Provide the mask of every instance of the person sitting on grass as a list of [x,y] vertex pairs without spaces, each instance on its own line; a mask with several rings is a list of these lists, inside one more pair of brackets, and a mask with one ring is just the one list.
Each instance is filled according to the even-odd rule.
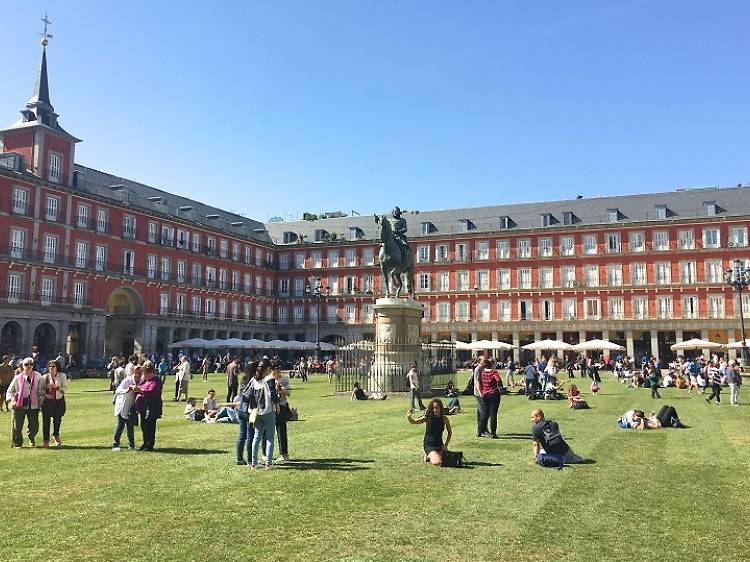
[[530,464],[538,463],[542,466],[554,466],[560,468],[566,463],[573,464],[582,463],[586,460],[575,454],[571,448],[561,435],[557,422],[545,419],[544,411],[536,409],[531,412],[533,446],[533,459]]
[[456,413],[461,410],[459,398],[459,393],[452,381],[449,382],[446,388],[445,395],[449,399],[448,406],[448,414],[451,415]]
[[374,392],[369,395],[360,386],[356,381],[353,385],[353,388],[351,396],[351,400],[385,400],[387,397],[387,395],[379,392]]
[[571,409],[586,409],[589,407],[586,401],[582,399],[580,391],[575,384],[571,384],[568,389],[567,393],[569,404]]
[[194,421],[204,421],[206,417],[205,411],[197,408],[196,403],[196,399],[193,397],[188,397],[186,405],[184,411],[184,415],[187,420]]
[[[424,414],[415,420],[410,409],[406,414],[407,421],[411,424],[426,424],[423,446],[425,455],[425,462],[429,462],[435,466],[441,466],[443,453],[447,448],[452,436],[452,431],[449,419],[445,414],[441,399],[435,398],[430,401]],[[448,431],[445,441],[443,442],[442,436],[444,431]]]
[[213,417],[218,413],[219,407],[215,399],[216,390],[210,388],[207,395],[203,400],[203,411],[207,414],[205,415]]

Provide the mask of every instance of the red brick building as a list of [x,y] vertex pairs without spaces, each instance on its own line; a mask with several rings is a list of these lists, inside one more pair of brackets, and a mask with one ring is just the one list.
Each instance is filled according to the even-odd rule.
[[[18,122],[0,132],[0,284],[5,290],[0,307],[0,352],[27,353],[35,345],[43,355],[65,350],[95,360],[134,349],[165,351],[171,342],[192,337],[314,339],[319,306],[322,340],[337,341],[372,337],[372,306],[380,288],[375,225],[371,217],[346,217],[266,224],[75,163],[76,138],[62,129],[49,97],[46,58],[44,50],[35,91]],[[596,336],[622,343],[630,354],[649,352],[665,356],[671,343],[696,336],[724,342],[739,341],[737,300],[722,275],[736,258],[748,262],[749,188],[738,187],[424,212],[405,213],[415,256],[417,299],[425,305],[424,338],[433,340],[498,338],[519,346],[544,336],[576,343]],[[330,291],[320,302],[308,298],[305,288],[317,279]]]

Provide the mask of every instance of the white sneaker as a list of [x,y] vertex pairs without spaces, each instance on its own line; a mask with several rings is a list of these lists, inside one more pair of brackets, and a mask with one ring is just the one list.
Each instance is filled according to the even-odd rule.
[[112,447],[112,452],[120,452],[121,450],[121,448],[119,447]]

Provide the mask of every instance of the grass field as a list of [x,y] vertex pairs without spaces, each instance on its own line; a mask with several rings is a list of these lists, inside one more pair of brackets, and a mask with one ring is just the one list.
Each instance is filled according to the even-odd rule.
[[[392,397],[382,402],[355,402],[334,394],[323,376],[304,384],[296,380],[292,404],[299,409],[301,421],[289,425],[291,462],[272,471],[254,471],[234,465],[235,426],[186,422],[181,415],[184,405],[165,401],[165,417],[158,423],[157,453],[110,452],[113,424],[111,398],[102,380],[74,380],[62,429],[62,450],[10,449],[10,414],[0,413],[0,476],[5,494],[0,507],[0,560],[48,561],[201,560],[491,561],[626,560],[636,562],[703,560],[750,560],[748,407],[708,406],[701,397],[666,388],[661,401],[652,401],[647,390],[632,390],[606,379],[599,397],[586,396],[593,409],[571,412],[564,401],[533,403],[520,396],[503,397],[500,413],[501,440],[476,439],[473,397],[461,397],[465,413],[451,417],[455,435],[450,448],[464,451],[472,469],[438,469],[422,463],[422,428],[405,422],[406,397]],[[597,462],[556,471],[530,465],[529,417],[531,407],[541,405],[559,424],[575,451]],[[635,406],[650,411],[671,402],[691,429],[644,432],[618,430],[615,420],[622,411]],[[202,397],[209,385],[193,379],[190,394]],[[209,382],[223,395],[223,376],[217,374]]]

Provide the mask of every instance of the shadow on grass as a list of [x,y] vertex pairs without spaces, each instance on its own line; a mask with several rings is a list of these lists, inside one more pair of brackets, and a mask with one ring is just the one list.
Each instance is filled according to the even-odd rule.
[[503,439],[508,440],[533,440],[532,436],[528,433],[508,433],[504,434],[500,433],[499,437],[502,441]]
[[597,464],[596,460],[594,459],[588,458],[576,463],[566,463],[565,467],[573,467],[579,465],[590,465]]
[[97,389],[93,390],[84,390],[80,392],[82,393],[108,393],[112,394],[112,391],[108,389]]
[[495,463],[479,461],[467,461],[465,468],[470,469],[476,467],[502,467],[503,465],[499,463]]
[[[226,450],[194,448],[165,447],[167,448],[157,448],[152,452],[180,455],[204,455],[227,454]],[[77,450],[111,450],[111,445],[63,445],[60,449]],[[126,447],[121,450],[125,451]]]
[[318,458],[314,459],[298,459],[287,461],[282,464],[275,465],[278,470],[294,470],[307,471],[314,470],[329,471],[352,472],[365,470],[369,470],[370,467],[361,465],[374,463],[374,460],[366,459],[334,458]]

